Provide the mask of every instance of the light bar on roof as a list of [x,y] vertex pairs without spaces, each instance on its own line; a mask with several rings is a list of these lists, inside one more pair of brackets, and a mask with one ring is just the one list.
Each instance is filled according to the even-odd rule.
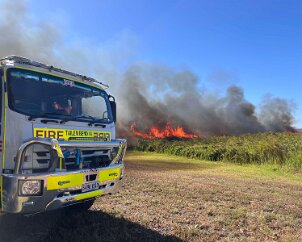
[[47,69],[49,71],[53,71],[51,70],[58,72],[72,76],[79,78],[80,78],[83,80],[91,82],[105,88],[105,89],[109,88],[109,85],[103,83],[93,78],[92,78],[75,73],[58,68],[48,65],[35,61],[29,59],[21,56],[11,55],[13,56],[8,56],[1,59],[0,60],[1,64],[8,65],[13,65],[14,63],[31,65],[34,66],[41,68]]

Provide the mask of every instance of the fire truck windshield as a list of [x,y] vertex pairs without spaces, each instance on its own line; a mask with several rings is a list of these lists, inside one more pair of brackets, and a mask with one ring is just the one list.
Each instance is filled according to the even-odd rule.
[[111,122],[112,120],[111,112],[107,94],[102,90],[86,84],[68,79],[38,72],[26,70],[18,68],[11,68],[7,70],[8,90],[8,97],[10,109],[23,114],[33,117],[48,117],[66,120],[74,120],[88,122]]

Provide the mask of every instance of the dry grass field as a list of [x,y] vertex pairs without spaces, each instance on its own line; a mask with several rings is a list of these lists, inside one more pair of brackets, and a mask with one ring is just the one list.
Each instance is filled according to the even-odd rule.
[[126,159],[127,172],[122,191],[114,195],[98,198],[91,210],[83,213],[66,213],[61,210],[29,217],[11,216],[2,216],[0,223],[0,241],[127,241],[302,241],[302,173],[293,174],[272,166],[241,165],[219,162],[192,160],[185,158],[159,154],[136,152],[128,152]]

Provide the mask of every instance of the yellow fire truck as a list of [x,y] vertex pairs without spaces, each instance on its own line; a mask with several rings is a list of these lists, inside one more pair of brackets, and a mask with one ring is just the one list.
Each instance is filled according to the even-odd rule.
[[108,86],[94,79],[31,60],[20,56],[11,56],[0,59],[0,73],[1,77],[0,92],[1,111],[0,146],[1,167],[0,172],[0,206],[1,212],[31,214],[55,209],[71,205],[86,209],[90,207],[98,196],[112,193],[119,189],[124,173],[124,165],[123,161],[127,143],[125,139],[116,139],[115,127],[116,119],[116,105],[114,97],[108,94],[105,90]]

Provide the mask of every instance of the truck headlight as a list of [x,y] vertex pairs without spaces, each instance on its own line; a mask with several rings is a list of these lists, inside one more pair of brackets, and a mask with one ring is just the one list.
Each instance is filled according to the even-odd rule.
[[42,181],[40,180],[21,180],[20,182],[19,180],[20,195],[26,196],[35,195],[37,196],[42,194]]

